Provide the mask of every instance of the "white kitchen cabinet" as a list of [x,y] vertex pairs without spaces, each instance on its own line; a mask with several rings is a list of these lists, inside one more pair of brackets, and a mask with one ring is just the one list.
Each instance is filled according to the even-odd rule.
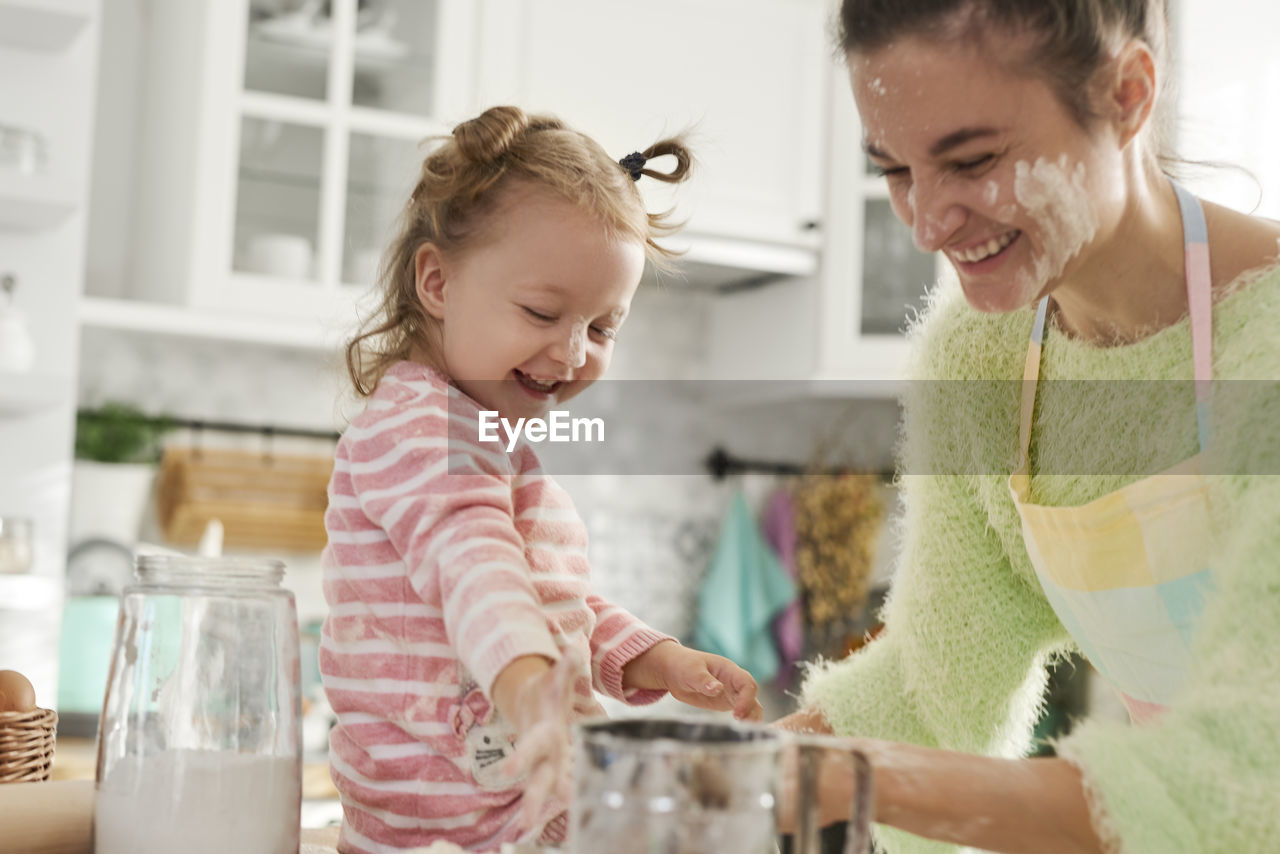
[[831,60],[827,68],[833,82],[829,92],[830,147],[825,160],[830,190],[825,204],[821,269],[817,275],[720,297],[713,312],[710,343],[711,377],[727,379],[795,380],[796,395],[884,396],[899,392],[907,351],[903,329],[944,270],[942,257],[916,251],[910,231],[891,211],[885,179],[878,177],[862,152],[861,130],[843,67]]
[[78,332],[74,310],[85,270],[85,213],[89,183],[90,141],[95,105],[93,77],[97,66],[99,6],[98,0],[0,0],[0,125],[21,129],[39,139],[39,156],[0,157],[0,279],[12,274],[18,283],[14,303],[24,316],[35,348],[35,363],[29,373],[0,372],[0,515],[31,520],[34,556],[28,573],[0,577],[0,665],[23,672],[32,681],[41,707],[56,707],[57,665],[73,438]]
[[66,401],[69,397],[68,388],[70,383],[59,377],[42,374],[18,374],[0,371],[0,418],[21,418],[40,413]]
[[97,7],[95,0],[0,0],[0,48],[14,48],[33,51],[59,51],[68,47],[86,27]]
[[[733,266],[736,246],[755,256],[741,267],[791,274],[815,270],[820,237],[830,49],[827,36],[828,0],[665,0],[639,4],[617,0],[482,0],[480,94],[484,103],[516,103],[529,110],[552,113],[596,139],[617,158],[686,128],[699,165],[693,181],[674,190],[646,179],[639,182],[653,210],[667,209],[673,200],[679,216],[687,217],[687,229],[671,244],[690,249],[691,259]],[[759,255],[762,248],[775,250],[773,258]]]
[[355,299],[370,286],[378,255],[415,184],[426,138],[443,134],[471,110],[475,7],[467,0],[342,0],[281,3],[266,0],[141,0],[140,118],[136,151],[137,188],[132,239],[132,266],[121,306],[92,300],[90,317],[128,326],[129,299],[149,318],[155,302],[179,305],[213,318],[272,317],[312,327],[345,331],[355,322]]

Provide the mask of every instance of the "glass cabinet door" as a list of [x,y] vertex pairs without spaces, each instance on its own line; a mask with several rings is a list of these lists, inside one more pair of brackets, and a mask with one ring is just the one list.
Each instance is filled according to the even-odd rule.
[[236,116],[240,126],[234,207],[231,292],[272,313],[321,288],[334,298],[352,295],[349,286],[368,288],[418,175],[427,139],[449,132],[439,116],[468,84],[458,69],[471,67],[455,42],[467,43],[475,7],[455,0],[236,0],[248,10],[242,25],[245,39]]
[[321,190],[326,132],[321,128],[270,119],[246,117],[241,122],[233,252],[233,267],[236,271],[299,281],[311,281],[317,276],[316,253],[320,232]]
[[315,0],[250,0],[243,86],[246,91],[283,95],[319,101],[327,101],[329,71],[333,50],[333,30],[329,15],[329,4]]
[[437,0],[358,0],[352,45],[352,102],[354,106],[424,117],[434,115],[439,107],[434,103],[438,58],[433,49],[438,42],[439,10]]
[[883,198],[868,198],[864,210],[860,331],[864,335],[892,335],[901,333],[909,316],[923,307],[923,298],[938,279],[938,256],[920,252],[914,245],[911,231],[895,215],[888,200]]
[[342,269],[342,283],[366,288],[374,283],[383,252],[391,240],[417,180],[427,147],[410,140],[381,137],[363,133],[353,133],[350,138]]
[[915,246],[911,231],[892,210],[886,181],[870,158],[864,155],[862,159],[862,231],[860,335],[901,335],[907,320],[924,307],[924,298],[938,279],[945,259],[939,254],[922,253]]

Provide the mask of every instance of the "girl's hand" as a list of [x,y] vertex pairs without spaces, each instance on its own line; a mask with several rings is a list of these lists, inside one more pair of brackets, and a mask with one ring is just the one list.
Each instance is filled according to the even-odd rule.
[[503,771],[513,782],[524,778],[520,824],[536,839],[549,817],[542,814],[552,799],[566,806],[569,802],[572,758],[570,740],[570,724],[573,718],[576,677],[583,668],[581,654],[566,653],[557,663],[551,664],[539,657],[519,658],[501,672],[495,684],[495,702],[517,731],[516,751],[504,761]]
[[624,687],[653,690],[665,690],[682,702],[700,708],[719,711],[732,710],[736,720],[760,721],[763,716],[763,709],[757,698],[758,685],[749,673],[724,657],[687,648],[673,641],[663,641],[631,661],[624,668],[623,681]]

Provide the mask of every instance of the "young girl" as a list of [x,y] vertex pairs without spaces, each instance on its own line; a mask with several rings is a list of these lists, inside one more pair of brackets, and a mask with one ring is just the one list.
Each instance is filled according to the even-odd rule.
[[[943,842],[1002,852],[1155,852],[1169,854],[1276,850],[1280,831],[1280,480],[1277,318],[1280,314],[1280,224],[1202,202],[1167,177],[1161,135],[1166,25],[1162,0],[842,0],[842,44],[870,158],[886,174],[891,204],[923,250],[945,254],[959,283],[940,286],[913,337],[915,375],[921,379],[905,403],[903,550],[881,637],[844,661],[814,669],[804,690],[806,708],[784,725],[868,737],[882,847],[893,854],[950,850]],[[1081,653],[1126,704],[1132,723],[1098,720],[1074,727],[1051,758],[1025,759],[1045,685],[1045,665],[1067,649]],[[833,819],[847,813],[849,776],[834,772],[823,799]]]
[[[635,705],[654,702],[665,692],[696,706],[759,719],[755,681],[727,659],[687,649],[589,591],[585,528],[567,495],[543,471],[529,446],[479,441],[479,412],[495,411],[510,422],[539,415],[577,395],[605,372],[647,256],[663,253],[653,238],[672,229],[661,216],[647,214],[634,182],[644,175],[674,183],[687,177],[691,156],[681,143],[669,139],[617,162],[590,139],[547,116],[528,116],[515,107],[496,107],[457,127],[427,158],[387,258],[381,311],[348,347],[348,365],[356,390],[369,401],[339,441],[326,518],[325,591],[331,610],[324,627],[320,664],[327,694],[339,720],[331,735],[331,768],[345,812],[339,849],[344,852],[391,852],[446,839],[471,850],[491,850],[517,838],[556,842],[564,837],[569,725],[575,718],[602,713],[592,689]],[[667,174],[645,167],[648,158],[674,156],[677,168]]]

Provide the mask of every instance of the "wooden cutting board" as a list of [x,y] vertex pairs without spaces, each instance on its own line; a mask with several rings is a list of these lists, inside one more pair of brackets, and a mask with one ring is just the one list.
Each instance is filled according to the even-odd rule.
[[5,831],[0,836],[0,854],[92,854],[93,844],[92,832],[94,799],[94,782],[89,780],[12,783],[0,785],[0,827]]

